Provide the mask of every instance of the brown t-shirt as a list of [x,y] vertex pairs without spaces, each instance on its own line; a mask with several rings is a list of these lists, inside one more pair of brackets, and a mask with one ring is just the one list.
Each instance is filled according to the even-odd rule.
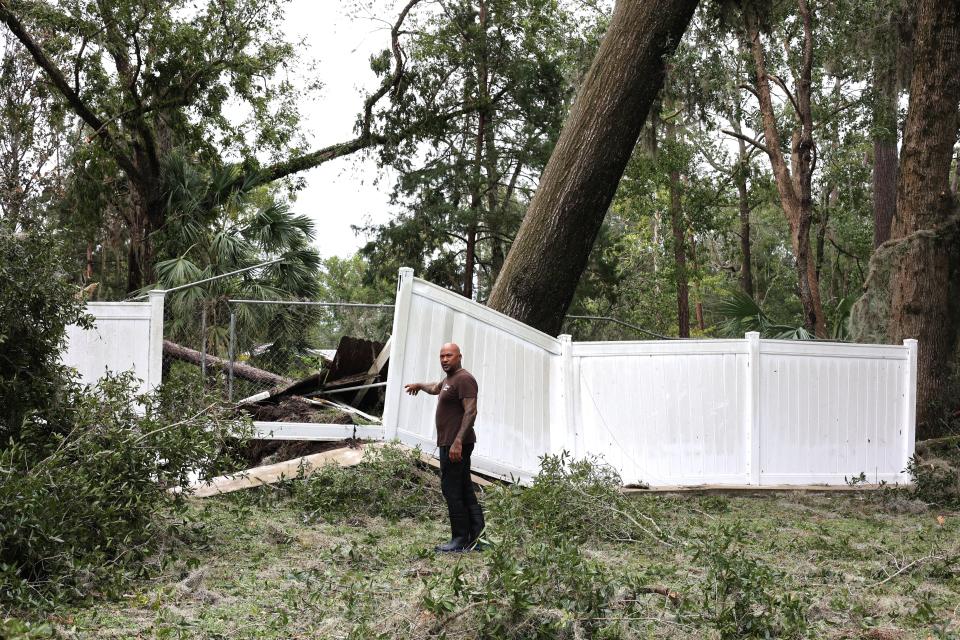
[[[437,445],[442,447],[452,445],[461,426],[464,412],[462,399],[469,398],[478,398],[478,384],[474,377],[466,369],[460,368],[441,382],[441,390],[439,394],[436,412]],[[462,441],[464,444],[476,442],[476,436],[472,425],[465,433]]]

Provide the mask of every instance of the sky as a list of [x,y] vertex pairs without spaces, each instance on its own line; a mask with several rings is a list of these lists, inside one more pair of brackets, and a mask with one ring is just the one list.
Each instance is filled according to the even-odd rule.
[[[353,126],[367,92],[374,90],[380,84],[369,67],[369,55],[389,46],[389,27],[372,16],[351,18],[348,13],[352,4],[331,0],[291,0],[286,11],[285,30],[288,41],[305,40],[302,57],[316,61],[316,75],[324,83],[318,97],[302,106],[302,126],[312,149],[354,138]],[[298,195],[292,210],[314,219],[317,236],[315,244],[323,257],[351,255],[367,241],[352,231],[351,224],[384,223],[390,218],[388,199],[395,176],[379,171],[374,160],[355,155],[328,162],[303,174],[307,186]],[[390,13],[383,18],[393,20]]]

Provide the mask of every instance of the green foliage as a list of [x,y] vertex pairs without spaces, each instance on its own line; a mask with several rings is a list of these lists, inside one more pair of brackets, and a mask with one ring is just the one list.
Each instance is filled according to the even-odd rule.
[[0,452],[0,601],[6,606],[29,608],[45,607],[59,601],[84,597],[92,591],[111,591],[144,571],[144,560],[185,523],[177,518],[184,506],[183,490],[189,486],[192,473],[203,479],[215,476],[229,462],[223,454],[229,443],[249,432],[245,423],[230,416],[233,412],[196,390],[202,387],[196,378],[169,381],[154,394],[134,396],[135,380],[127,374],[106,377],[92,389],[69,385],[61,430],[51,431],[49,422],[37,414],[25,422],[22,438],[8,442]]
[[79,322],[86,325],[90,320],[83,312],[83,304],[62,268],[63,257],[62,248],[47,231],[35,228],[17,234],[0,225],[0,446],[19,436],[25,422],[38,413],[48,419],[65,403],[65,388],[70,374],[59,361],[61,350],[65,343],[65,326]]
[[67,324],[82,320],[82,301],[59,267],[62,259],[57,243],[34,230],[15,235],[3,230],[0,234],[0,268],[4,273],[0,287],[0,347],[0,397],[4,412],[0,426],[0,602],[6,608],[35,608],[116,586],[142,571],[142,562],[169,532],[183,524],[174,518],[183,508],[183,496],[166,490],[188,486],[191,472],[205,478],[216,474],[225,460],[223,452],[229,440],[245,435],[245,424],[227,416],[229,411],[201,392],[200,380],[173,378],[151,395],[135,396],[136,381],[128,374],[106,377],[94,388],[80,387],[59,360]]
[[789,582],[786,576],[746,552],[747,533],[740,522],[727,525],[720,525],[700,542],[694,554],[694,560],[704,564],[705,576],[701,583],[702,598],[691,615],[701,620],[717,631],[721,640],[784,638],[805,638],[808,626],[807,611],[811,604],[806,597],[789,589]]
[[360,463],[354,466],[344,468],[334,464],[323,466],[308,477],[294,479],[290,485],[294,501],[304,513],[304,519],[309,522],[318,520],[335,521],[358,516],[382,517],[392,520],[411,517],[434,516],[440,514],[441,497],[436,487],[432,486],[433,474],[418,468],[419,450],[410,451],[390,444],[380,447],[367,448]]
[[617,594],[629,589],[629,582],[611,572],[601,563],[588,557],[574,541],[561,538],[530,540],[521,534],[504,532],[504,537],[497,539],[484,551],[482,572],[467,573],[459,563],[439,576],[425,580],[421,605],[442,622],[460,615],[465,609],[472,612],[471,620],[460,620],[458,624],[465,625],[488,638],[544,638],[618,637],[616,616],[628,617],[633,607],[627,598],[618,601]]
[[[412,266],[421,277],[453,290],[465,291],[467,245],[473,241],[475,275],[481,299],[488,294],[518,227],[536,182],[529,176],[538,174],[546,163],[560,129],[569,101],[579,26],[566,4],[548,0],[488,0],[482,12],[473,4],[456,0],[441,0],[441,10],[414,19],[419,34],[408,49],[404,95],[397,96],[384,116],[388,133],[394,136],[414,122],[425,123],[412,135],[389,141],[380,150],[380,163],[399,172],[392,198],[401,212],[388,224],[363,228],[373,239],[362,250],[379,277],[392,278],[399,266]],[[382,57],[372,61],[375,71],[384,71]]]
[[639,522],[646,517],[637,510],[637,503],[629,499],[621,493],[622,482],[618,474],[611,466],[596,458],[574,460],[567,451],[557,455],[546,455],[541,458],[540,470],[530,487],[514,485],[492,487],[487,498],[487,504],[495,521],[502,530],[521,529],[552,538],[562,538],[582,542],[593,540],[618,540],[640,538],[650,532]]
[[960,439],[954,437],[945,439],[946,443],[938,447],[927,446],[927,453],[913,456],[908,463],[907,470],[914,485],[916,497],[927,503],[936,505],[942,508],[960,508]]
[[728,291],[726,296],[719,301],[716,308],[719,315],[725,318],[719,327],[721,335],[732,337],[741,337],[747,332],[755,331],[760,333],[761,337],[809,340],[813,337],[803,326],[789,326],[775,324],[770,318],[752,298],[740,290],[733,289]]

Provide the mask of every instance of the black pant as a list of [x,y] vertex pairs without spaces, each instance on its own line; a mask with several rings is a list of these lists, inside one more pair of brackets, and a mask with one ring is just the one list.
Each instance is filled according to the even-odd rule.
[[440,447],[440,464],[442,493],[447,503],[451,524],[452,538],[471,538],[474,523],[471,522],[471,508],[479,504],[476,496],[471,478],[470,457],[474,448],[474,443],[462,444],[462,459],[458,462],[452,462],[449,458],[449,446]]

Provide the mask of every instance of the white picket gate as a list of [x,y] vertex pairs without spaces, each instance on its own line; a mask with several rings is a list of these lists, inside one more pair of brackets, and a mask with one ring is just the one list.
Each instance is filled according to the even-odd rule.
[[438,357],[440,345],[452,341],[462,346],[465,367],[478,379],[480,391],[474,466],[487,473],[526,480],[536,473],[540,455],[568,450],[577,457],[598,454],[618,469],[625,482],[663,486],[711,484],[752,486],[838,484],[863,472],[869,482],[908,482],[904,469],[913,451],[915,420],[916,340],[893,346],[760,339],[754,332],[744,339],[611,342],[572,342],[569,336],[554,338],[451,292],[413,277],[412,270],[402,269],[398,289],[384,420],[384,436],[434,449],[434,397],[407,396],[402,384],[442,378]]

